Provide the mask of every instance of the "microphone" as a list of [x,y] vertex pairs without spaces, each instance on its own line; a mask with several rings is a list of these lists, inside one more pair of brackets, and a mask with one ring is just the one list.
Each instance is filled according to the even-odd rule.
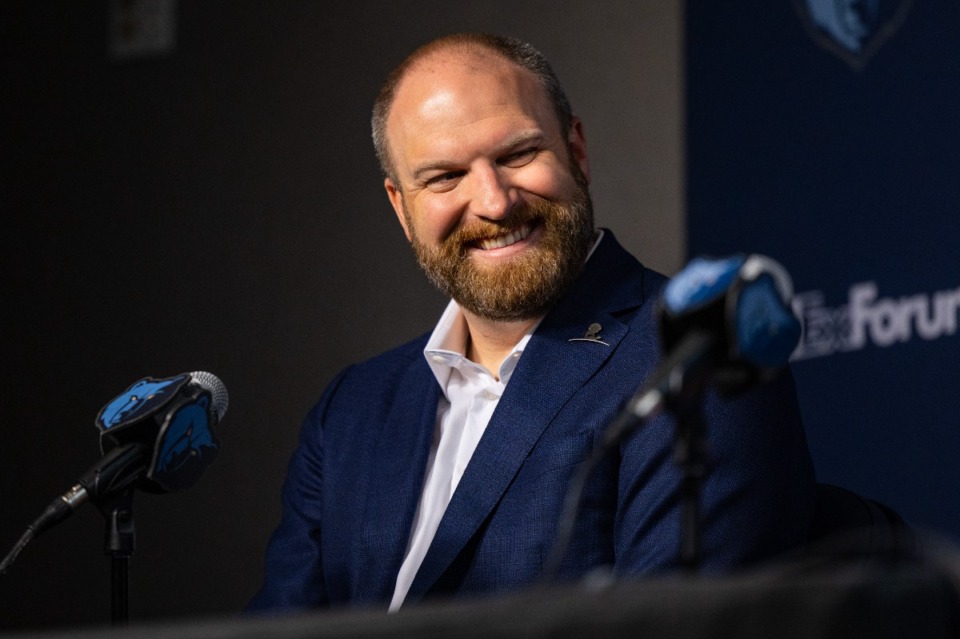
[[138,486],[149,492],[175,492],[191,487],[219,452],[219,443],[212,430],[226,412],[229,400],[226,388],[222,381],[212,373],[200,371],[164,379],[145,378],[136,382],[101,409],[95,422],[101,434],[101,449],[107,455],[79,480],[94,499],[100,491],[114,492],[113,485],[128,473],[114,478],[99,466],[112,455],[122,459],[123,453],[113,452],[118,448],[126,450],[143,448],[145,473]]
[[774,377],[788,361],[800,338],[801,328],[789,302],[793,293],[791,279],[782,265],[768,257],[754,254],[719,258],[696,258],[666,284],[659,305],[659,326],[665,355],[661,363],[606,431],[604,439],[608,445],[619,441],[641,423],[663,410],[667,401],[685,381],[710,382],[722,393],[732,394]]
[[95,421],[100,434],[103,457],[86,471],[70,489],[51,503],[40,517],[30,525],[13,550],[0,564],[0,573],[5,572],[29,541],[66,518],[75,510],[89,501],[96,504],[135,488],[154,493],[176,492],[191,487],[219,453],[219,442],[212,430],[225,414],[229,399],[225,384],[212,373],[197,371],[163,379],[145,378],[136,382],[102,408]]

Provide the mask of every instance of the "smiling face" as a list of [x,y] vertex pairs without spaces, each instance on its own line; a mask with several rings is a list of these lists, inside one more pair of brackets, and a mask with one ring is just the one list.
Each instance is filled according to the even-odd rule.
[[549,99],[533,75],[488,50],[472,48],[436,52],[417,62],[400,82],[385,126],[394,175],[384,180],[387,194],[423,268],[434,283],[469,312],[494,321],[538,318],[563,294],[581,270],[593,233],[592,209],[587,188],[589,171],[582,127],[575,117],[565,137]]

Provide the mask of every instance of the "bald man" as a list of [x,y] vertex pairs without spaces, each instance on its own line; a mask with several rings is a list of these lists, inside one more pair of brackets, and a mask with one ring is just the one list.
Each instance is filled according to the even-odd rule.
[[[254,610],[298,610],[339,605],[380,605],[395,610],[427,598],[506,593],[538,582],[553,545],[568,480],[597,444],[603,430],[660,360],[654,306],[666,278],[644,267],[621,248],[609,230],[595,230],[589,187],[591,173],[584,130],[545,58],[527,43],[495,36],[460,33],[428,43],[410,55],[387,79],[373,108],[373,137],[387,196],[424,272],[452,300],[431,333],[339,373],[305,421],[283,490],[283,518],[268,547],[265,584],[249,606]],[[814,505],[814,478],[791,378],[789,374],[731,401],[708,394],[705,408],[712,460],[702,490],[703,569],[721,572],[776,556],[806,540]],[[557,576],[568,582],[600,568],[627,579],[677,568],[681,530],[680,474],[672,459],[674,424],[666,415],[648,423],[597,466],[586,485],[582,506]]]

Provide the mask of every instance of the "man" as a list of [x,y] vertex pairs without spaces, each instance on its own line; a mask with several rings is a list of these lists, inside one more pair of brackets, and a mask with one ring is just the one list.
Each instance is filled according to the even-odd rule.
[[[266,581],[250,608],[295,610],[318,606],[377,604],[396,610],[427,597],[503,593],[536,583],[551,551],[569,478],[598,442],[601,432],[655,366],[659,357],[653,310],[664,278],[641,266],[618,245],[610,232],[595,232],[588,188],[590,173],[584,132],[544,58],[528,44],[492,36],[458,35],[431,42],[412,54],[387,80],[373,112],[374,141],[384,172],[386,193],[424,271],[452,300],[433,333],[339,374],[305,422],[283,492],[284,518],[269,544]],[[791,381],[787,377],[732,402],[710,396],[705,405],[713,463],[703,488],[704,570],[723,570],[773,556],[804,541],[813,509],[813,475]],[[580,513],[558,575],[566,581],[605,567],[626,578],[676,567],[680,534],[679,474],[672,460],[673,422],[665,417],[651,421],[599,464],[587,483]]]

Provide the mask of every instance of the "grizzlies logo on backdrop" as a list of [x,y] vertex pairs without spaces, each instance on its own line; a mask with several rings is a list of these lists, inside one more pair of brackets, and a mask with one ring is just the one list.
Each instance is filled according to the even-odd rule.
[[821,46],[839,57],[856,70],[861,69],[883,44],[899,29],[913,4],[913,0],[794,0],[794,4],[812,38]]

